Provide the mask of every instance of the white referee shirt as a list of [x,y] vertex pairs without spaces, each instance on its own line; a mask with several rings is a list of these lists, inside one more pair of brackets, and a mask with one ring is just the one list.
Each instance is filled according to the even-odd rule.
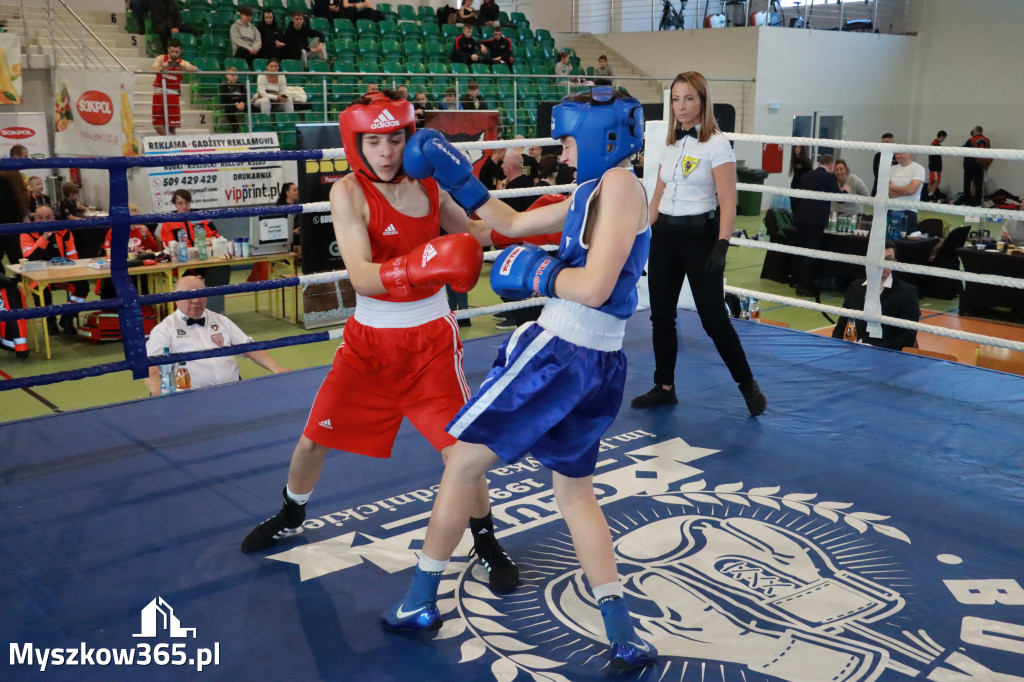
[[[147,353],[150,357],[163,354],[163,347],[168,347],[171,353],[180,353],[212,349],[252,342],[252,338],[247,335],[227,317],[207,309],[204,313],[205,325],[188,325],[186,316],[178,310],[159,323],[152,331],[146,345]],[[187,361],[192,387],[198,388],[238,381],[240,377],[239,365],[233,356],[218,357]]]
[[726,137],[721,132],[713,134],[705,143],[687,135],[662,151],[660,162],[660,179],[666,184],[658,209],[660,213],[676,216],[697,215],[714,210],[718,204],[716,187],[712,169],[723,164],[736,161],[736,156]]

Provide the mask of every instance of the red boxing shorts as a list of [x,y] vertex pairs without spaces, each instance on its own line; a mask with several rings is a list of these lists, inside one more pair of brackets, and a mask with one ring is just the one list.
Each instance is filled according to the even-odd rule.
[[156,126],[177,128],[181,126],[180,100],[180,96],[176,94],[166,94],[167,106],[167,114],[165,122],[164,107],[164,93],[157,92],[153,94],[152,107],[152,124]]
[[457,440],[446,432],[446,426],[467,401],[471,394],[462,369],[463,350],[454,313],[411,328],[381,328],[366,326],[353,317],[346,322],[343,343],[336,353],[331,370],[318,391],[303,434],[312,441],[334,449],[381,458],[389,457],[404,415],[437,451],[453,444]]
[[940,182],[941,176],[941,171],[929,171],[929,183],[936,183]]

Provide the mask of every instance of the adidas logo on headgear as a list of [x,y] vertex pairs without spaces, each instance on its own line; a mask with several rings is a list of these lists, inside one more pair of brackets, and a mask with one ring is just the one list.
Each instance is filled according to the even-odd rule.
[[380,115],[371,123],[370,128],[371,130],[394,127],[400,125],[400,122],[385,108]]

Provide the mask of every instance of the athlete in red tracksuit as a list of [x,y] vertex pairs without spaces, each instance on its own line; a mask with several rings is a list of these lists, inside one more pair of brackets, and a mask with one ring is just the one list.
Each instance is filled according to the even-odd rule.
[[[455,291],[467,292],[477,283],[482,262],[481,244],[489,233],[480,224],[481,239],[466,233],[472,226],[465,213],[433,180],[411,180],[402,171],[402,152],[416,125],[412,104],[384,93],[371,93],[355,101],[339,117],[343,143],[352,173],[333,185],[330,196],[335,235],[357,298],[355,314],[346,323],[344,340],[316,397],[303,434],[293,452],[282,511],[256,527],[241,544],[243,553],[266,549],[283,537],[299,532],[305,517],[305,504],[321,472],[324,459],[330,448],[376,457],[389,457],[403,416],[407,418],[444,456],[455,441],[444,429],[471,395],[462,371],[462,348],[454,315],[449,308],[443,285],[450,284]],[[508,593],[518,584],[518,570],[494,538],[485,478],[479,478],[471,521],[475,551],[489,572],[492,590]],[[441,226],[450,234],[440,237]]]

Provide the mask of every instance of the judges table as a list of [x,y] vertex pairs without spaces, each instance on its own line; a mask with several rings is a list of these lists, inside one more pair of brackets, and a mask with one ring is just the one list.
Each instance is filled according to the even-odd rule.
[[[903,263],[922,265],[929,265],[928,258],[940,240],[934,237],[895,239],[897,259]],[[822,250],[843,254],[865,256],[868,248],[868,237],[849,233],[837,233],[825,231]],[[823,278],[831,277],[851,281],[865,277],[864,267],[860,265],[821,260],[819,274]],[[931,281],[936,278],[905,272],[897,274],[902,280],[915,286],[921,296],[926,296]]]
[[[1024,289],[986,284],[967,281],[964,285],[964,291],[960,298],[959,309],[961,314],[970,314],[975,311],[993,307],[1007,307],[1016,312],[1024,311]],[[957,250],[957,254],[963,267],[966,272],[1024,278],[1024,256],[1006,254],[993,250],[984,250],[980,251],[973,247],[964,247]]]
[[[284,268],[287,276],[296,276],[295,254],[287,252],[241,258],[193,260],[186,262],[171,262],[137,266],[128,268],[129,275],[146,277],[150,282],[149,292],[154,293],[173,291],[176,270],[198,270],[222,265],[241,266],[267,263],[273,272],[279,266]],[[25,270],[21,264],[7,265],[10,270],[21,277],[21,287],[28,307],[41,307],[43,303],[42,292],[47,285],[84,280],[92,280],[110,277],[110,268],[94,268],[88,266],[94,259],[80,259],[73,265],[50,266],[36,270]],[[41,329],[47,359],[51,359],[51,346],[45,318],[37,318],[38,324],[33,324],[36,320],[29,320],[35,349],[39,350],[40,346],[36,331]],[[294,289],[292,310],[289,319],[292,324],[297,323],[298,293]],[[271,315],[275,314],[275,297],[271,295]],[[161,318],[171,309],[165,304],[159,314]],[[283,297],[280,318],[286,316]]]

